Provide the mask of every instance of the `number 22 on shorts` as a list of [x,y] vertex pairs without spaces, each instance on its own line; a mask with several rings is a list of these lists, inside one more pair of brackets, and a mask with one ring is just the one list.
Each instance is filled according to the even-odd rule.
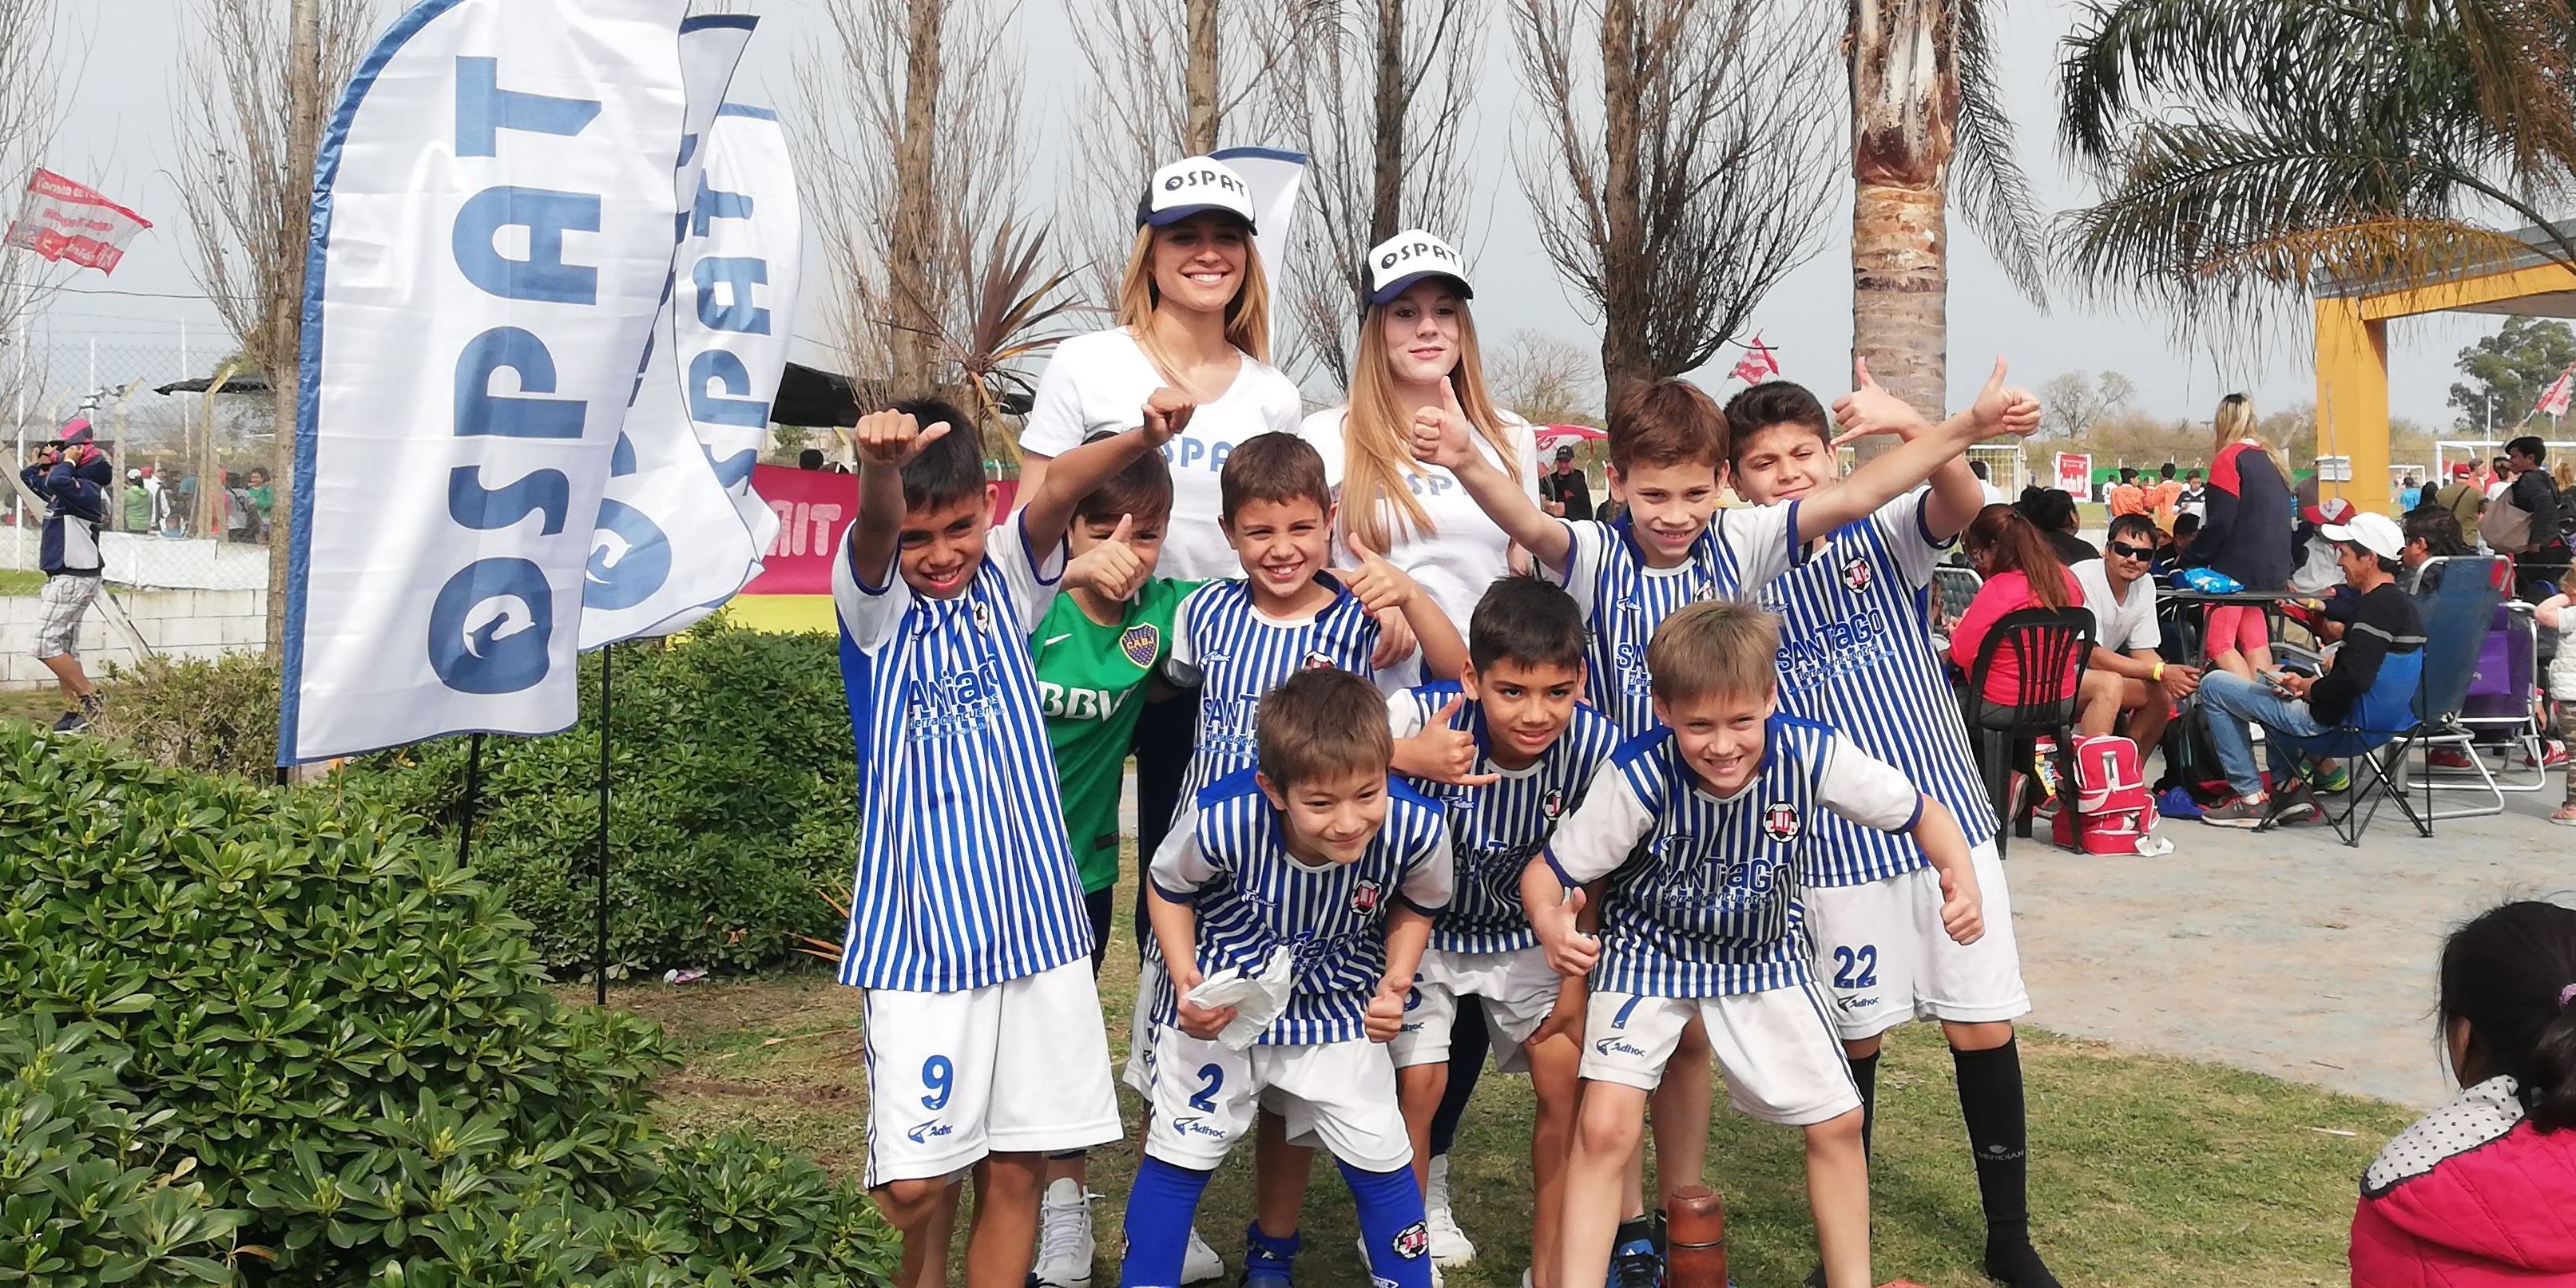
[[1862,945],[1857,948],[1838,946],[1832,950],[1837,970],[1832,982],[1836,989],[1864,989],[1876,986],[1875,970],[1878,960],[1878,951],[1874,945]]

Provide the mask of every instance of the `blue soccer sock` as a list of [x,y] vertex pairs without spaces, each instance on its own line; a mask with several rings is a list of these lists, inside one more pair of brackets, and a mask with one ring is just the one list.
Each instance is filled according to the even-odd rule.
[[1124,1288],[1176,1288],[1180,1284],[1187,1243],[1198,1203],[1214,1172],[1188,1169],[1148,1156],[1141,1161],[1129,1197],[1124,1224],[1127,1247],[1118,1283]]
[[1354,1196],[1364,1246],[1368,1252],[1370,1267],[1377,1279],[1396,1288],[1430,1288],[1430,1265],[1424,1199],[1409,1166],[1390,1172],[1367,1172],[1341,1161],[1340,1169]]
[[1283,1239],[1267,1235],[1256,1221],[1247,1226],[1242,1281],[1246,1285],[1293,1282],[1293,1265],[1302,1243],[1302,1233],[1293,1233]]

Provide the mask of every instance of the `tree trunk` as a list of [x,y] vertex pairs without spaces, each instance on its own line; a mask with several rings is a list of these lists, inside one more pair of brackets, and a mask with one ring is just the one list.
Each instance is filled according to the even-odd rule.
[[307,250],[311,234],[310,199],[323,116],[319,0],[292,0],[286,73],[289,129],[286,141],[290,177],[279,237],[278,272],[269,292],[265,367],[272,389],[273,427],[269,469],[273,499],[268,545],[270,586],[266,604],[266,646],[273,657],[284,649],[286,596],[295,527],[293,502],[295,453],[299,418],[301,321]]
[[1602,359],[1608,403],[1614,405],[1627,385],[1656,378],[1642,329],[1645,313],[1643,252],[1645,233],[1642,212],[1639,106],[1642,54],[1636,36],[1637,0],[1604,0],[1600,28],[1600,49],[1603,68],[1605,148],[1604,198],[1608,243],[1602,266],[1603,326]]
[[[1952,154],[1960,91],[1948,0],[1853,0],[1847,43],[1854,119],[1853,352],[1885,387],[1935,421],[1946,415],[1946,171]],[[1863,455],[1873,455],[1893,445],[1882,437],[1863,441]]]
[[1185,149],[1192,155],[1204,155],[1217,149],[1221,120],[1218,45],[1218,0],[1187,0],[1186,124]]
[[889,240],[889,272],[893,312],[890,345],[894,386],[907,397],[925,395],[933,386],[936,321],[934,276],[936,119],[941,83],[941,39],[947,0],[909,0],[903,133],[895,152],[897,205]]
[[1408,102],[1405,84],[1405,48],[1402,0],[1379,0],[1375,69],[1376,78],[1373,111],[1373,201],[1368,244],[1375,245],[1401,232],[1404,139]]

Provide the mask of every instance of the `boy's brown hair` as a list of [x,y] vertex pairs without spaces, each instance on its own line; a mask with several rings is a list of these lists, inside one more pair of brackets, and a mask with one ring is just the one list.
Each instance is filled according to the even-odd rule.
[[1324,515],[1332,513],[1333,501],[1322,458],[1313,446],[1296,434],[1271,431],[1235,444],[1220,471],[1222,519],[1230,525],[1241,507],[1254,502],[1283,503],[1299,499],[1312,499]]
[[1675,379],[1632,384],[1614,400],[1608,416],[1606,456],[1608,464],[1625,475],[1634,466],[1660,467],[1705,464],[1714,470],[1727,459],[1727,416],[1706,393],[1691,383]]
[[[1167,519],[1172,505],[1173,487],[1167,463],[1159,452],[1143,453],[1076,503],[1076,519],[1114,523],[1123,517],[1132,516],[1140,528]],[[1085,444],[1116,436],[1106,430],[1086,438]]]
[[1698,601],[1674,613],[1662,623],[1649,645],[1647,658],[1653,695],[1667,704],[1713,698],[1753,698],[1770,696],[1777,688],[1778,618],[1750,602],[1732,599]]
[[1742,449],[1755,434],[1775,426],[1790,425],[1810,431],[1830,444],[1832,438],[1831,421],[1821,401],[1804,386],[1785,380],[1773,380],[1752,386],[1732,396],[1723,409],[1728,443],[1727,455],[1730,465],[1740,463]]
[[1350,672],[1326,666],[1301,670],[1273,688],[1262,699],[1258,713],[1257,762],[1260,771],[1278,791],[1333,775],[1356,772],[1385,773],[1390,765],[1392,746],[1384,699],[1370,683]]

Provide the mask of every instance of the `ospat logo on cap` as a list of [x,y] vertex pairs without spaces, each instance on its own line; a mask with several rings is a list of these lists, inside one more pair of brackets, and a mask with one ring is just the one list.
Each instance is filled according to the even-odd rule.
[[1256,231],[1252,188],[1236,170],[1213,158],[1198,155],[1165,165],[1154,173],[1137,211],[1138,226],[1167,226],[1204,212],[1217,211],[1233,214]]
[[1473,292],[1461,254],[1447,242],[1427,232],[1418,229],[1402,232],[1368,251],[1369,304],[1379,307],[1389,303],[1423,279],[1436,276],[1453,282],[1460,299],[1473,299]]
[[2356,508],[2349,500],[2342,498],[2327,498],[2314,505],[2303,507],[2302,515],[2309,524],[2323,526],[2345,523],[2357,512]]
[[2383,559],[2398,559],[2406,545],[2403,530],[2395,520],[2377,513],[2364,512],[2353,515],[2344,524],[2324,526],[2320,531],[2329,541],[2356,543]]

